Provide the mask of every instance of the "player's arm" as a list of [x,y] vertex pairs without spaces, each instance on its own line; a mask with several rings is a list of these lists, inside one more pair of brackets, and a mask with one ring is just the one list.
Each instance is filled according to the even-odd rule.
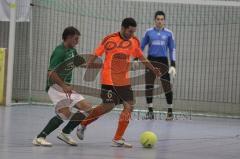
[[176,52],[175,41],[173,33],[172,33],[170,37],[169,36],[168,46],[169,50],[169,54],[171,65],[169,69],[169,74],[172,74],[173,77],[177,76],[176,75],[176,71],[175,66],[176,68],[176,61],[175,63],[176,59]]
[[137,38],[135,38],[136,40],[136,45],[133,56],[135,57],[133,58],[138,58],[145,66],[151,70],[158,76],[159,76],[161,75],[160,70],[152,65],[147,58],[145,58],[142,51],[140,47],[140,44]]
[[160,76],[161,75],[160,70],[152,65],[147,58],[146,59],[143,55],[137,58],[146,66],[144,67],[146,67],[153,71],[156,75],[156,76]]
[[54,51],[52,55],[50,60],[50,64],[48,70],[48,77],[61,87],[66,94],[69,98],[72,92],[72,88],[70,86],[66,85],[64,81],[60,78],[56,71],[55,71],[56,69],[59,65],[60,61],[64,60],[63,59],[63,54],[60,52]]
[[86,67],[89,68],[94,68],[99,67],[99,64],[95,64],[94,62],[97,58],[102,56],[105,50],[104,43],[105,42],[101,42],[101,44],[94,50],[93,54],[91,54],[86,64]]
[[94,61],[98,58],[97,54],[96,56],[94,52],[93,54],[90,55],[88,60],[86,64],[86,67],[89,68],[93,67]]
[[57,73],[53,70],[54,71],[48,71],[48,77],[61,87],[66,94],[67,97],[70,98],[73,88],[70,86],[65,84],[63,80],[59,77]]
[[58,75],[54,70],[49,70],[48,73],[48,77],[52,80],[57,84],[62,87],[62,88],[66,86],[66,84],[64,82]]

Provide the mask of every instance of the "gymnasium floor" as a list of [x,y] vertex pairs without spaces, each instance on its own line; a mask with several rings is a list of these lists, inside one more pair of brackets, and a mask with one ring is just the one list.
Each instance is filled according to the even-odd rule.
[[[0,159],[36,159],[40,158],[45,159],[104,159],[186,159],[239,159],[240,153],[240,120],[235,119],[193,117],[192,120],[176,120],[171,122],[167,122],[163,120],[158,120],[150,121],[133,119],[130,124],[125,136],[134,146],[132,149],[110,147],[112,137],[113,137],[118,119],[118,114],[113,112],[103,117],[87,128],[85,141],[78,141],[78,147],[71,147],[60,141],[56,138],[57,130],[48,137],[49,141],[53,143],[53,147],[36,147],[31,144],[32,140],[35,136],[45,125],[53,114],[53,108],[45,106],[15,106],[11,107],[0,107]],[[140,133],[146,130],[150,130],[155,132],[159,138],[157,145],[152,149],[146,149],[142,148],[138,141]],[[72,136],[77,139],[74,132]]]

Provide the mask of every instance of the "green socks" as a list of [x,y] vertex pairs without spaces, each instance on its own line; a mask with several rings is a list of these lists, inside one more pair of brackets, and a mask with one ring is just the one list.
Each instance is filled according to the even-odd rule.
[[37,138],[41,137],[46,138],[47,134],[48,135],[60,126],[63,122],[63,120],[57,115],[55,116],[50,120],[46,126],[42,131],[37,137]]
[[82,113],[80,112],[78,112],[74,114],[66,126],[63,128],[62,132],[66,134],[70,134],[80,123],[83,119],[85,119],[86,116]]
[[[50,120],[46,126],[37,137],[37,138],[41,137],[46,138],[46,136],[47,136],[56,129],[63,123],[63,120],[57,115],[55,116]],[[68,123],[63,129],[62,131],[63,133],[70,134],[80,123],[86,116],[82,113],[80,112],[78,112],[74,114]]]

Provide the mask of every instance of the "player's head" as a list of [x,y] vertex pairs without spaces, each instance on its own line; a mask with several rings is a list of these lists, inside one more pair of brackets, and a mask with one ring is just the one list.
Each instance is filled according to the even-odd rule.
[[133,36],[136,31],[137,24],[134,18],[129,17],[124,19],[123,20],[121,26],[121,33],[124,37],[125,39],[129,39]]
[[71,48],[76,46],[78,44],[79,40],[80,33],[77,29],[72,26],[68,26],[70,27],[65,28],[62,35],[62,38],[64,42],[67,46]]
[[156,27],[160,28],[164,27],[165,23],[165,19],[166,17],[164,12],[162,11],[157,11],[155,14],[154,19]]

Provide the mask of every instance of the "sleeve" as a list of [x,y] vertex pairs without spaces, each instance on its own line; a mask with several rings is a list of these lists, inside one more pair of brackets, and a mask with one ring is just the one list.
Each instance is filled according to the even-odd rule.
[[105,46],[104,48],[105,40],[103,40],[95,50],[94,53],[96,56],[102,56],[105,51]]
[[58,65],[64,60],[64,53],[61,51],[57,51],[59,50],[55,49],[52,54],[50,59],[50,63],[48,68],[48,72],[49,71],[55,70]]
[[175,67],[176,55],[176,50],[175,41],[173,33],[171,33],[171,34],[168,41],[169,54],[171,63],[172,64],[170,65]]
[[143,53],[140,47],[140,43],[138,39],[136,39],[135,42],[134,46],[135,45],[133,53],[133,55],[132,55],[135,59],[140,57],[143,56]]
[[141,50],[143,51],[145,47],[149,42],[149,38],[148,33],[146,30],[144,37],[142,38],[141,45]]

